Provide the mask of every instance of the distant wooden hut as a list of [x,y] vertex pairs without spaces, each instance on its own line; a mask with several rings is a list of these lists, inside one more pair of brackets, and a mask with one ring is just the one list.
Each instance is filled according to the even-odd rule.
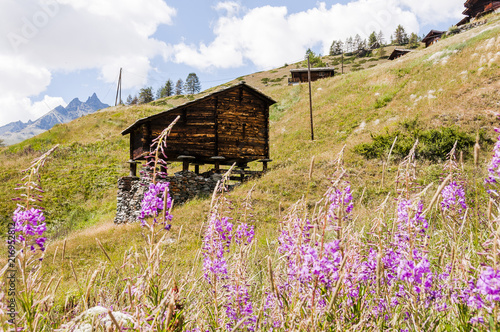
[[[335,76],[335,69],[330,67],[322,67],[320,68],[311,68],[311,81],[315,81],[319,79],[331,77]],[[298,83],[308,82],[308,68],[300,68],[298,69],[290,69],[291,74],[291,78],[289,80],[289,84]]]
[[135,177],[137,161],[145,160],[150,153],[151,142],[179,115],[180,119],[173,128],[167,142],[167,148],[165,152],[169,161],[178,161],[183,162],[183,169],[188,171],[190,163],[195,165],[195,170],[199,171],[199,165],[213,164],[217,170],[220,165],[231,165],[235,163],[244,170],[248,162],[261,160],[266,170],[269,159],[269,107],[276,102],[244,82],[210,94],[201,98],[137,121],[122,132],[122,135],[130,135],[130,151],[131,175]]
[[431,30],[422,40],[423,44],[424,42],[427,48],[428,47],[433,44],[438,42],[442,37],[442,36],[445,32],[446,31]]
[[463,4],[466,8],[463,13],[466,17],[460,21],[457,25],[459,26],[468,23],[471,19],[479,17],[489,13],[498,9],[500,9],[500,0],[468,0]]
[[394,60],[411,52],[411,50],[407,49],[395,48],[394,50],[389,57],[388,60]]

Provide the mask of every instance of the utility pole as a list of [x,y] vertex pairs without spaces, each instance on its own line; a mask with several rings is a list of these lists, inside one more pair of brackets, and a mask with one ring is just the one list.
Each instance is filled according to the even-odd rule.
[[310,109],[310,116],[311,134],[311,140],[314,140],[314,136],[313,119],[312,97],[311,88],[311,78],[310,59],[310,55],[308,55],[308,75],[309,91]]
[[342,66],[342,76],[344,73],[344,50],[342,50],[341,60]]
[[120,68],[119,79],[118,78],[117,92],[115,100],[115,106],[117,106],[120,102],[120,105],[122,101],[121,90],[121,82],[122,72],[122,68]]

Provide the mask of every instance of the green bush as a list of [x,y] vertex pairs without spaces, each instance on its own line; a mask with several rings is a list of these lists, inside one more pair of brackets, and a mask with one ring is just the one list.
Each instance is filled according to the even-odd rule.
[[391,102],[394,97],[394,94],[392,93],[387,93],[377,98],[373,107],[376,109],[378,109],[384,107],[390,102]]
[[[464,151],[464,157],[469,156],[476,140],[475,135],[460,131],[458,127],[453,126],[449,127],[443,127],[436,129],[427,129],[423,130],[416,119],[405,121],[400,123],[397,130],[392,132],[386,131],[385,133],[379,134],[371,134],[372,142],[359,144],[354,147],[354,151],[368,159],[381,158],[386,158],[397,136],[397,139],[392,152],[392,156],[396,159],[403,158],[408,155],[415,142],[418,138],[419,143],[416,149],[416,157],[432,161],[441,161],[446,159],[448,154],[452,149],[456,141],[457,143],[457,151]],[[491,139],[485,137],[484,132],[479,132],[479,141],[481,145],[493,143]]]

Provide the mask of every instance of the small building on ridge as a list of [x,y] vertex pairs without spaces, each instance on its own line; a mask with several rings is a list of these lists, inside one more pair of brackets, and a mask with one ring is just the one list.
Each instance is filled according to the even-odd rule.
[[438,42],[442,37],[442,36],[445,32],[446,31],[431,30],[422,40],[423,44],[424,42],[427,48],[428,47],[433,44]]
[[[315,81],[319,79],[331,77],[335,76],[335,68],[329,67],[321,67],[319,68],[311,68],[311,81]],[[290,69],[291,74],[291,78],[289,80],[289,84],[299,83],[303,83],[308,82],[308,68],[301,68],[297,69]]]
[[411,52],[412,51],[408,49],[396,48],[394,50],[389,57],[388,60],[394,60],[407,54]]

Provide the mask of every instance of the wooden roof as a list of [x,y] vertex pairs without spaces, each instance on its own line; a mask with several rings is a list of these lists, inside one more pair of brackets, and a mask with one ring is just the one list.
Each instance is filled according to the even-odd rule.
[[245,89],[252,94],[257,98],[262,99],[268,106],[272,105],[276,103],[273,99],[267,96],[258,90],[254,88],[243,81],[239,83],[229,87],[214,92],[194,100],[173,108],[164,111],[148,117],[139,119],[133,124],[127,128],[123,132],[122,130],[122,135],[125,135],[131,132],[137,127],[147,122],[163,116],[164,115],[175,110],[180,110],[184,108],[192,106],[204,100],[235,89],[241,88]]
[[464,4],[465,7],[470,8],[475,5],[478,1],[483,1],[481,0],[467,0]]
[[496,9],[500,7],[500,1],[496,0],[468,0],[463,4],[466,8],[463,12],[462,14],[470,17],[478,15],[482,15]]
[[388,59],[389,60],[393,60],[408,53],[412,51],[413,50],[406,49],[396,48],[391,54]]
[[431,30],[422,40],[423,43],[425,43],[430,40],[434,38],[439,37],[445,33],[444,31],[435,30]]

